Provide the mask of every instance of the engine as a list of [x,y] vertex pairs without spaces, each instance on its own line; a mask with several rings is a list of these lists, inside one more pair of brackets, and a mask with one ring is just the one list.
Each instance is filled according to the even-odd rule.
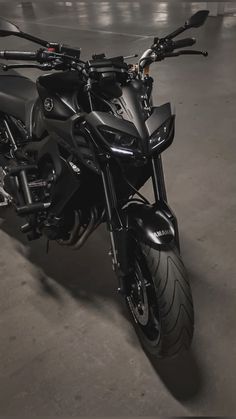
[[6,196],[10,196],[16,209],[17,214],[25,218],[27,222],[21,227],[22,232],[27,233],[29,239],[32,240],[37,238],[44,234],[51,240],[68,240],[76,218],[74,208],[72,204],[73,198],[80,186],[80,169],[70,158],[66,159],[62,158],[59,153],[58,146],[49,137],[39,142],[33,142],[29,143],[21,149],[17,149],[15,153],[17,160],[9,154],[5,152],[4,157],[4,170],[2,174],[2,189]]
[[90,202],[84,205],[84,197],[80,194],[87,193],[86,182],[82,182],[82,171],[77,159],[73,158],[73,153],[61,144],[48,136],[40,141],[29,141],[26,130],[20,121],[11,121],[11,131],[6,119],[0,119],[0,198],[0,206],[11,202],[14,206],[18,215],[26,220],[21,227],[21,231],[26,234],[29,240],[34,240],[44,235],[49,240],[57,240],[60,244],[70,246],[75,249],[79,249],[104,218],[104,210],[102,206],[99,210]]

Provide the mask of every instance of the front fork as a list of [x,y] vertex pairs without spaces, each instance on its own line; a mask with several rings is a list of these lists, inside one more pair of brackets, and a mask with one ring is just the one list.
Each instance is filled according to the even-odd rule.
[[[129,243],[129,234],[127,222],[127,218],[123,216],[123,213],[119,212],[117,208],[117,198],[112,175],[110,170],[109,161],[107,160],[101,167],[102,180],[105,194],[107,220],[107,224],[111,242],[111,253],[114,271],[115,271],[120,281],[119,290],[125,293],[125,277],[131,273],[132,269],[132,264],[130,264]],[[157,155],[151,159],[152,169],[152,178],[155,201],[154,208],[157,208],[163,212],[173,225],[175,232],[175,241],[179,249],[179,239],[177,219],[167,203],[167,199],[164,176],[161,156]]]
[[178,224],[177,219],[175,215],[168,205],[164,174],[162,160],[162,158],[160,154],[152,157],[151,161],[152,163],[152,178],[153,186],[155,201],[155,205],[163,211],[165,215],[169,218],[173,225],[175,233],[175,241],[179,251],[180,251],[180,246],[179,235]]
[[105,194],[107,221],[107,227],[109,232],[111,244],[111,252],[113,269],[118,277],[119,283],[118,291],[126,296],[126,283],[125,279],[130,273],[132,269],[130,264],[129,251],[129,239],[127,221],[123,214],[118,211],[117,206],[117,198],[112,175],[110,169],[109,162],[106,162],[102,165],[101,170],[102,180]]

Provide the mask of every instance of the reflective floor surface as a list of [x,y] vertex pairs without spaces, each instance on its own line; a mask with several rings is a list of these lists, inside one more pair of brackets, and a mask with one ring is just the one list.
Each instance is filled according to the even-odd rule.
[[[182,57],[154,65],[151,73],[156,81],[154,97],[156,103],[172,102],[176,105],[177,121],[175,142],[164,155],[164,161],[169,200],[179,219],[182,253],[190,276],[195,304],[196,326],[195,336],[191,352],[178,359],[151,363],[143,353],[128,321],[125,308],[116,292],[116,280],[112,272],[108,255],[109,243],[105,229],[100,228],[81,252],[75,253],[52,244],[48,256],[45,251],[46,243],[42,240],[29,246],[19,232],[19,223],[11,211],[1,212],[0,293],[0,416],[23,415],[28,417],[41,416],[117,415],[164,416],[236,415],[235,387],[236,383],[236,290],[235,281],[236,215],[235,161],[236,149],[236,57],[235,53],[236,29],[235,4],[231,3],[225,17],[210,17],[204,28],[188,32],[198,39],[198,48],[209,50],[209,58],[197,57]],[[153,0],[121,1],[12,1],[0,1],[0,15],[17,23],[24,30],[52,41],[61,41],[82,47],[82,57],[87,58],[93,53],[105,52],[109,55],[140,53],[151,44],[153,35],[164,35],[183,23],[194,11],[205,7],[205,3],[158,2]],[[0,39],[0,49],[33,49],[33,44],[12,37]],[[28,70],[23,73],[34,79],[39,73]],[[152,190],[147,184],[143,190],[149,197]]]

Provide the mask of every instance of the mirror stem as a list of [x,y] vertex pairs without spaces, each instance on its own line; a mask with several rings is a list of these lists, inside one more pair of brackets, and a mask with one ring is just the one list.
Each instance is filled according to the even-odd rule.
[[18,32],[20,33],[15,33],[14,35],[30,41],[36,43],[45,47],[47,47],[51,44],[49,42],[39,38],[33,36],[29,34],[22,32]]
[[167,39],[172,39],[174,38],[185,31],[187,28],[186,23],[185,25],[180,27],[176,30],[170,34],[165,37]]

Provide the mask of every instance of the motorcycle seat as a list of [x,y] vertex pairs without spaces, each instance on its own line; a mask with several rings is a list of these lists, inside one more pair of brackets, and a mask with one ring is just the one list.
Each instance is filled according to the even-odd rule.
[[18,119],[19,119],[29,128],[31,124],[31,117],[34,105],[36,100],[38,96],[36,85],[33,81],[26,77],[22,76],[16,71],[12,71],[8,73],[0,71],[0,112],[6,113],[13,116]]

